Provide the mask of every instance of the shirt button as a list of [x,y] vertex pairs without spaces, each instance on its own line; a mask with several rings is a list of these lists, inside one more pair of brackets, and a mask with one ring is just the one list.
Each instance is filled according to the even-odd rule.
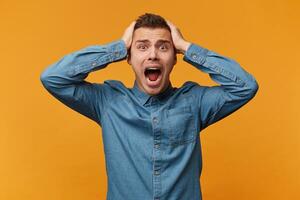
[[94,62],[93,61],[92,66],[96,66],[97,64],[98,63]]
[[191,54],[191,55],[193,59],[196,59],[197,57],[198,56],[194,53]]
[[159,171],[157,170],[155,170],[154,173],[155,175],[159,175]]
[[220,73],[221,71],[219,67],[216,67],[215,70]]
[[118,57],[119,56],[119,52],[114,52],[115,56]]
[[154,117],[153,119],[153,123],[156,123],[154,124],[158,123],[158,121],[157,117]]
[[154,146],[157,150],[160,146],[159,144],[155,144]]

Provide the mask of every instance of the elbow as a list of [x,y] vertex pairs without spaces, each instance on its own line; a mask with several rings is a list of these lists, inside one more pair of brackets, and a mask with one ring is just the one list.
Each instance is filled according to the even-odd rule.
[[255,95],[256,95],[259,88],[259,86],[257,80],[252,77],[252,80],[247,83],[248,91],[248,95],[251,100]]
[[51,85],[52,84],[50,83],[54,81],[51,81],[51,74],[50,74],[48,69],[45,69],[40,75],[40,80],[42,84],[46,89],[50,88]]
[[43,84],[47,79],[47,72],[46,74],[44,70],[40,75],[40,80]]
[[40,75],[40,80],[44,87],[46,87],[47,86],[48,74],[46,71],[47,70],[43,71]]

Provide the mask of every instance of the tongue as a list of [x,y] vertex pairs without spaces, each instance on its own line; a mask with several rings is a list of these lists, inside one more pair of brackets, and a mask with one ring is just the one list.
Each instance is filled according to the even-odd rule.
[[155,71],[150,73],[149,72],[148,76],[151,81],[156,81],[158,78],[159,74],[158,70],[156,73]]

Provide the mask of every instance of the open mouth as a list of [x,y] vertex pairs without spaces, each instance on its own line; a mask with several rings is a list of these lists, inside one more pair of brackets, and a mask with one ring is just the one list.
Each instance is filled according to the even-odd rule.
[[147,67],[144,73],[147,79],[149,79],[149,80],[154,82],[154,81],[158,80],[159,76],[160,78],[161,73],[161,69],[156,67],[149,67],[148,69]]

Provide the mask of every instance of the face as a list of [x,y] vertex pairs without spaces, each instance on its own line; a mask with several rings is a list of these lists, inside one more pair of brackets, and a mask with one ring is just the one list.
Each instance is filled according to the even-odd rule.
[[130,51],[131,56],[127,61],[132,67],[135,74],[137,83],[139,88],[146,93],[150,95],[156,95],[164,91],[168,87],[169,83],[169,76],[177,60],[176,55],[173,44],[171,34],[168,29],[158,28],[143,28],[143,27],[135,30],[133,35],[131,48]]

